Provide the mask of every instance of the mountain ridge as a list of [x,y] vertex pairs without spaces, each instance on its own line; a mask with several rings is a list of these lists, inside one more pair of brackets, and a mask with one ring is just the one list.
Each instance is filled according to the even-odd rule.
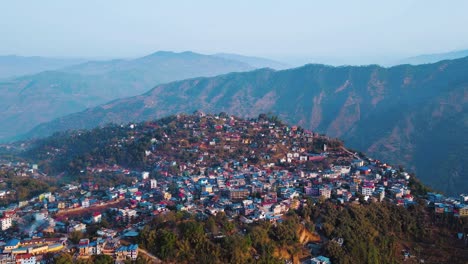
[[[159,85],[144,94],[111,102],[38,126],[29,136],[47,135],[56,130],[93,127],[112,122],[116,123],[148,120],[180,112],[188,112],[198,110],[209,112],[224,112],[245,117],[254,116],[259,113],[270,112],[292,124],[297,124],[316,131],[344,139],[351,147],[367,152],[376,157],[411,168],[427,183],[449,193],[460,191],[467,183],[465,166],[468,162],[463,156],[456,156],[468,145],[463,135],[467,130],[467,122],[456,125],[457,119],[466,120],[468,96],[468,58],[464,58],[417,66],[403,65],[387,68],[375,65],[334,67],[325,65],[309,64],[302,67],[280,71],[265,69],[241,73],[234,73],[208,78],[197,78]],[[454,156],[440,168],[429,167],[424,164],[426,160],[440,160],[439,152]],[[427,143],[426,134],[438,140],[432,143],[438,147],[428,154],[422,151]],[[439,131],[451,134],[448,138],[436,136]],[[455,131],[448,131],[445,127],[458,127]],[[449,184],[444,180],[453,178],[454,183]],[[457,146],[454,153],[450,151],[451,146]],[[441,177],[433,174],[446,175]]]
[[227,53],[217,53],[212,55],[215,56],[232,60],[235,60],[243,62],[248,64],[256,68],[262,68],[266,67],[271,68],[277,70],[283,70],[289,68],[291,68],[291,66],[282,62],[277,61],[269,59],[259,57],[245,56],[237,54]]
[[415,65],[422,64],[433,63],[444,60],[458,59],[460,58],[467,57],[468,55],[468,49],[464,49],[466,50],[459,50],[448,52],[439,53],[425,54],[415,56],[406,58],[399,61],[398,63],[401,64],[410,64]]
[[0,55],[0,79],[9,79],[25,75],[29,75],[38,73],[44,71],[56,70],[65,67],[73,65],[82,63],[86,61],[85,59],[73,58],[53,58],[37,56],[29,56],[7,55]]
[[0,92],[2,96],[0,100],[0,109],[2,113],[0,121],[3,125],[0,129],[0,142],[29,130],[41,123],[49,121],[61,116],[81,111],[117,98],[137,95],[147,91],[156,84],[164,83],[182,79],[192,78],[202,76],[214,76],[230,72],[240,72],[256,69],[246,63],[192,52],[169,52],[165,51],[153,53],[143,57],[134,59],[118,59],[106,61],[88,61],[84,63],[55,70],[51,70],[7,80],[0,81]]

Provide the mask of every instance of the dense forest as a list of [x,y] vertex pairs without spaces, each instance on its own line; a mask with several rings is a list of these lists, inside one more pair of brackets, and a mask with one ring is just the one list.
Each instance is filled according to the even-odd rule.
[[361,205],[337,205],[329,201],[314,202],[310,199],[305,207],[290,211],[281,223],[273,224],[267,221],[246,225],[236,220],[231,222],[223,213],[206,218],[188,215],[182,212],[166,214],[158,217],[140,233],[139,241],[140,245],[165,261],[181,263],[284,263],[284,259],[291,259],[295,262],[310,256],[304,246],[308,241],[301,240],[301,233],[304,229],[311,233],[317,232],[325,242],[325,246],[319,253],[329,256],[333,263],[403,263],[405,251],[411,256],[406,260],[410,263],[415,263],[416,259],[423,259],[428,263],[466,263],[468,253],[462,241],[457,241],[454,234],[456,230],[468,229],[468,220],[463,218],[440,218],[429,212],[426,206],[421,203],[406,208],[389,203],[372,203]]

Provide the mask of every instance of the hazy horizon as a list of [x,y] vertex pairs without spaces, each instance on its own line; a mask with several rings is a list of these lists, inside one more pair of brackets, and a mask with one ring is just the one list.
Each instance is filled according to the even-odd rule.
[[0,33],[4,37],[0,46],[0,55],[38,56],[60,58],[108,59],[113,58],[134,58],[162,50],[179,52],[190,51],[204,54],[229,53],[268,58],[295,65],[311,62],[338,64],[358,64],[375,63],[384,64],[388,61],[425,54],[449,52],[468,48],[468,28],[462,26],[468,24],[464,10],[468,10],[468,2],[462,1],[441,2],[437,1],[402,1],[383,2],[368,1],[352,2],[330,1],[324,2],[298,1],[290,3],[263,0],[252,2],[221,3],[217,1],[178,2],[139,1],[130,5],[124,1],[82,1],[73,3],[58,1],[25,2],[21,1],[0,3]]

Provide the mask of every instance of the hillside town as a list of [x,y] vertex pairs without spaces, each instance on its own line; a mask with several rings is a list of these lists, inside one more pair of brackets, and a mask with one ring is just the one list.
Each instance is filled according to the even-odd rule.
[[[171,211],[187,213],[202,218],[223,214],[233,221],[249,224],[267,221],[274,224],[283,221],[283,217],[288,211],[302,208],[309,201],[316,203],[327,199],[338,205],[389,202],[406,208],[421,199],[436,214],[450,214],[456,217],[468,217],[468,195],[448,197],[432,192],[423,195],[412,189],[413,176],[399,168],[345,148],[342,142],[295,126],[289,126],[272,117],[266,116],[248,120],[224,114],[212,115],[197,112],[193,115],[180,115],[165,121],[126,125],[119,128],[127,131],[126,137],[114,138],[108,147],[115,150],[141,143],[146,148],[141,150],[144,161],[140,166],[125,165],[91,156],[92,163],[80,170],[80,181],[62,182],[52,190],[1,207],[0,263],[50,263],[51,258],[64,252],[72,255],[74,259],[87,259],[99,255],[111,256],[116,263],[132,262],[140,258],[159,260],[138,246],[137,237],[146,224],[161,215]],[[14,162],[5,160],[2,165],[3,171],[18,171],[15,177],[34,178],[38,179],[59,177],[66,178],[66,172],[55,175],[45,173],[42,166],[62,155],[67,155],[69,150],[53,147],[44,148],[44,160]],[[6,173],[1,179],[0,200],[15,196],[16,190],[8,188]],[[331,263],[327,256],[311,254],[303,263]],[[125,182],[102,182],[103,175],[107,178],[126,178]],[[460,232],[457,239],[466,240],[466,234]]]

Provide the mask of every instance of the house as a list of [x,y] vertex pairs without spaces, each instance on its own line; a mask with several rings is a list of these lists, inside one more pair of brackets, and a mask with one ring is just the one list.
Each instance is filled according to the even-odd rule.
[[331,196],[331,190],[329,188],[325,187],[321,187],[320,189],[319,187],[319,196],[323,196],[324,198],[329,199]]
[[310,263],[313,264],[331,264],[331,262],[329,258],[322,256],[317,256],[319,257],[315,257],[310,260]]
[[124,222],[127,222],[134,219],[137,215],[137,211],[132,209],[119,209],[119,215],[120,219]]
[[248,190],[246,189],[230,189],[228,192],[229,199],[232,200],[236,200],[243,199],[249,196],[250,194]]
[[122,261],[128,259],[132,260],[136,260],[138,255],[138,245],[136,244],[132,244],[128,246],[122,246],[115,250],[116,260],[118,261]]
[[157,180],[153,179],[151,179],[150,182],[150,188],[153,189],[157,188]]
[[4,253],[9,252],[10,252],[14,249],[18,248],[20,244],[20,240],[16,239],[12,239],[10,240],[6,243],[4,247],[4,251],[3,251]]
[[83,199],[81,202],[81,206],[84,208],[88,208],[90,205],[89,199],[87,198]]
[[371,173],[371,169],[369,167],[365,166],[360,166],[362,167],[358,167],[358,171],[361,173],[359,174],[368,175]]
[[141,178],[143,180],[145,180],[149,178],[149,172],[145,171],[143,173],[142,171]]
[[462,203],[467,203],[468,201],[468,195],[464,194],[460,194],[459,198],[460,197],[459,201]]
[[97,231],[97,235],[105,237],[108,237],[112,238],[116,236],[117,235],[117,231],[109,229],[101,228],[103,229],[101,229]]
[[0,219],[1,229],[3,231],[9,229],[12,225],[12,219],[9,217],[4,217]]
[[80,239],[79,243],[78,244],[78,251],[80,256],[85,256],[90,255],[90,250],[89,243],[90,245],[90,240],[86,238],[87,239]]
[[381,202],[385,197],[385,188],[383,187],[381,187],[377,189],[376,190],[373,195]]
[[99,212],[94,212],[92,218],[93,223],[100,223],[102,219],[102,214]]
[[71,223],[68,229],[68,232],[71,233],[75,231],[86,232],[86,224],[82,223],[73,223],[72,225]]
[[364,165],[364,161],[360,159],[355,159],[357,160],[353,160],[352,165],[352,166],[357,167],[362,167]]

